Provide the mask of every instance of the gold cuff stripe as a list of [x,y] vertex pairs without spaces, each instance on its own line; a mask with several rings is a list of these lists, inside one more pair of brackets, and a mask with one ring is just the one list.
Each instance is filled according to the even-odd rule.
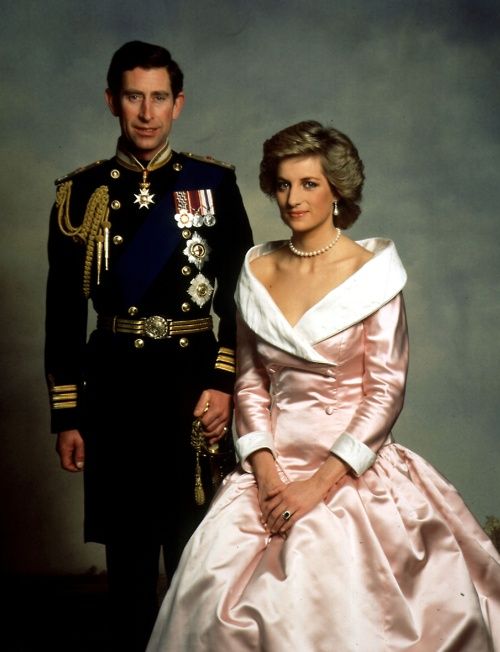
[[234,365],[230,365],[220,362],[216,362],[215,364],[215,368],[217,369],[227,371],[225,372],[235,373],[235,367]]
[[68,393],[63,393],[51,396],[51,400],[54,402],[61,402],[69,400],[77,400],[77,392],[66,392]]
[[235,363],[234,357],[222,355],[219,354],[217,357],[216,361],[234,365]]
[[73,385],[64,385],[54,386],[50,388],[51,395],[52,394],[56,394],[68,392],[77,392],[77,388],[78,389],[76,384],[71,384]]
[[70,401],[72,402],[67,402],[59,404],[52,404],[52,409],[55,410],[63,409],[76,408],[77,406],[77,402],[75,401]]
[[53,410],[73,408],[77,408],[78,393],[78,389],[77,385],[58,385],[50,388],[50,403]]
[[219,354],[224,354],[230,356],[235,357],[235,350],[230,348],[224,347],[220,347],[219,350]]

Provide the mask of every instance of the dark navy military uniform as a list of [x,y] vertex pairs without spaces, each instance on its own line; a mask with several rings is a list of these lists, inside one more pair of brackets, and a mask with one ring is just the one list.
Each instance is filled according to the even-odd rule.
[[[52,432],[79,429],[85,441],[85,540],[109,544],[124,540],[148,540],[165,544],[167,551],[167,570],[172,573],[184,543],[206,510],[194,502],[194,457],[190,437],[194,406],[204,388],[232,393],[234,376],[235,320],[234,290],[244,255],[252,243],[252,234],[232,167],[174,151],[147,173],[147,190],[139,190],[143,174],[126,155],[97,163],[56,182],[58,187],[50,224],[46,327],[46,372],[51,400]],[[98,316],[97,327],[87,340],[87,307],[90,299]],[[209,321],[214,312],[219,323],[217,339]]]

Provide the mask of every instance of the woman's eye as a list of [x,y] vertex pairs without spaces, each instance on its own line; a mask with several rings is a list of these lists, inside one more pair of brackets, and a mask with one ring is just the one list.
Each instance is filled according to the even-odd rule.
[[288,182],[282,181],[278,181],[276,187],[277,191],[281,191],[286,190],[289,186]]
[[304,181],[304,187],[307,189],[311,189],[316,188],[318,184],[316,182],[308,180],[310,181]]

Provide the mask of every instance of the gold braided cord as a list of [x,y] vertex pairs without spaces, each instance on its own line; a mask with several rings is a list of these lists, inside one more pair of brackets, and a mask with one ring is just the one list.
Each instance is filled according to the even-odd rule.
[[63,234],[86,244],[86,249],[83,274],[83,294],[88,298],[90,291],[91,273],[96,241],[100,236],[99,232],[102,228],[103,223],[107,221],[109,213],[109,191],[107,186],[103,185],[96,189],[89,199],[82,223],[75,227],[71,222],[69,212],[71,194],[72,180],[59,184],[56,194],[56,204],[58,208],[58,225]]

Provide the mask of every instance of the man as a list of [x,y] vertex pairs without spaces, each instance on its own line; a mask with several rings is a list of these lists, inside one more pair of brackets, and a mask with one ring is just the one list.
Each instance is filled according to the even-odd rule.
[[[124,44],[113,56],[108,72],[107,105],[122,127],[115,157],[83,168],[56,181],[57,193],[50,223],[46,329],[46,372],[51,402],[52,431],[57,434],[57,450],[63,468],[70,472],[84,471],[85,516],[84,539],[105,544],[109,586],[119,650],[144,650],[156,615],[158,566],[162,549],[168,578],[172,575],[185,542],[203,516],[210,496],[205,476],[200,479],[190,438],[193,419],[198,416],[207,443],[229,446],[234,365],[235,325],[234,289],[245,252],[252,244],[252,233],[231,166],[192,155],[173,152],[168,141],[173,122],[180,116],[184,102],[182,71],[165,48],[137,41]],[[86,343],[88,299],[97,312],[97,326]],[[212,307],[219,319],[218,338],[212,332]],[[206,499],[198,494],[205,481]]]

